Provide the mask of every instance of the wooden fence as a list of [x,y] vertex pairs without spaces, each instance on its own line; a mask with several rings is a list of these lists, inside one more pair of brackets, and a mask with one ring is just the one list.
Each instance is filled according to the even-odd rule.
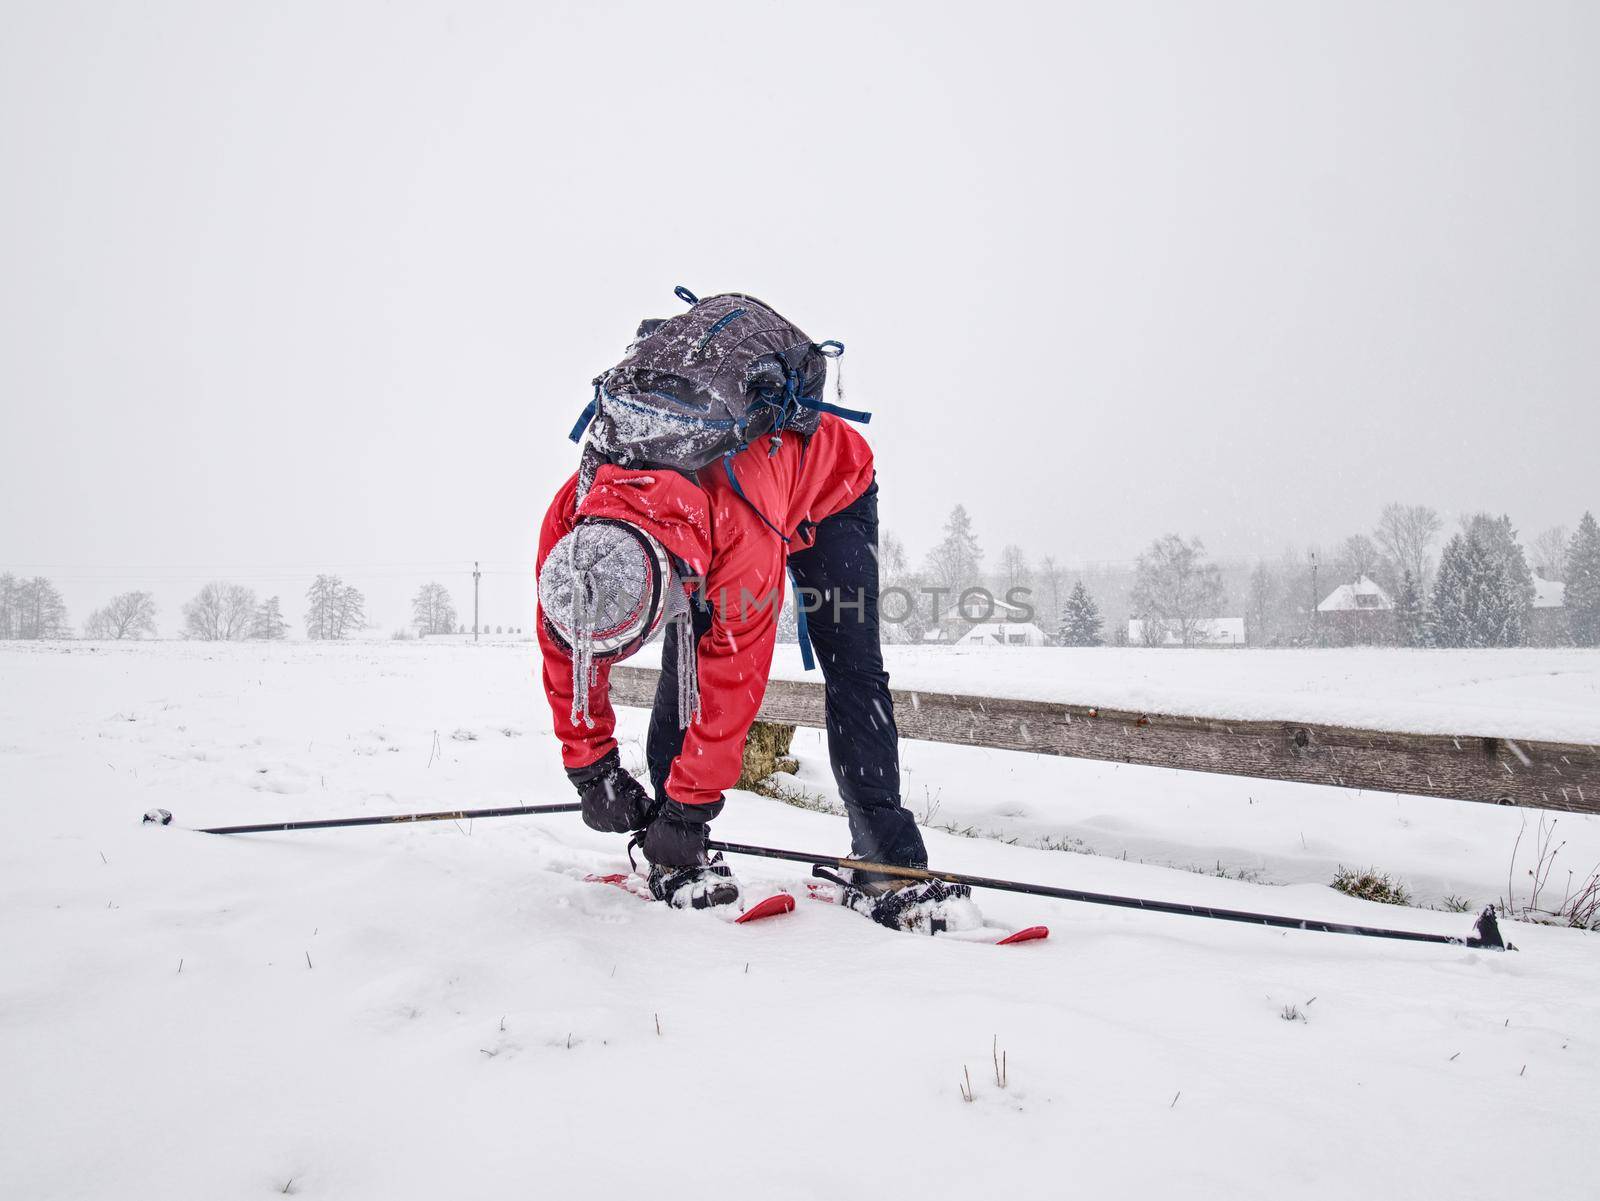
[[[1054,703],[896,689],[893,693],[900,735],[907,738],[1151,766],[1577,812],[1600,813],[1600,747],[1495,737],[1409,734],[1298,722],[1232,721]],[[825,722],[821,684],[776,680],[769,682],[760,714],[761,720],[820,728]],[[658,674],[654,669],[620,666],[612,670],[612,698],[617,705],[650,706]]]

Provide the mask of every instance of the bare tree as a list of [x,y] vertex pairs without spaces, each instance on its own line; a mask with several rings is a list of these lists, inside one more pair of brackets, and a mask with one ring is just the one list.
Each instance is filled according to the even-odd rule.
[[1249,645],[1264,646],[1269,643],[1272,627],[1272,617],[1279,590],[1279,582],[1266,562],[1262,559],[1256,565],[1251,575],[1249,585],[1249,598],[1247,614],[1250,626],[1248,634]]
[[450,633],[455,628],[457,615],[448,592],[444,586],[436,582],[430,582],[421,587],[413,600],[413,625],[420,636]]
[[247,587],[222,581],[215,581],[205,585],[195,597],[183,607],[184,621],[183,637],[197,640],[216,641],[242,640],[249,635],[256,606],[255,594]]
[[1153,623],[1160,623],[1162,639],[1167,631],[1176,633],[1184,646],[1194,645],[1202,620],[1216,615],[1224,600],[1220,571],[1216,565],[1206,561],[1203,544],[1198,538],[1187,541],[1174,533],[1155,540],[1138,558],[1132,600],[1136,616],[1144,620],[1147,639]]
[[310,606],[304,618],[308,639],[319,640],[333,638],[339,636],[334,632],[338,605],[338,594],[343,586],[341,579],[336,575],[319,574],[308,590],[306,596]]
[[1399,575],[1409,571],[1420,589],[1430,575],[1430,548],[1442,528],[1442,522],[1437,512],[1428,506],[1391,503],[1384,508],[1374,534],[1377,544],[1393,562]]
[[1567,553],[1572,534],[1565,525],[1557,525],[1542,532],[1533,542],[1532,555],[1535,570],[1545,580],[1565,582]]
[[92,638],[111,640],[134,639],[156,635],[154,598],[149,592],[133,591],[117,595],[103,608],[92,613],[85,624],[85,633]]
[[1001,552],[998,567],[999,575],[998,582],[1003,592],[1008,595],[1015,589],[1031,588],[1033,574],[1025,554],[1020,547],[1012,544],[1004,547]]
[[1382,554],[1378,545],[1370,538],[1363,534],[1354,534],[1341,544],[1335,560],[1336,567],[1344,581],[1354,583],[1364,576],[1371,578],[1378,575]]
[[361,591],[350,585],[345,585],[339,596],[337,631],[335,637],[343,638],[352,633],[368,628],[369,623],[364,610],[365,599]]
[[0,640],[9,640],[18,637],[17,629],[19,616],[18,603],[18,593],[19,585],[15,576],[8,572],[0,574]]
[[9,576],[0,581],[0,603],[9,609],[7,637],[28,640],[52,639],[70,637],[71,629],[64,601],[52,582],[43,577],[19,580]]
[[1040,560],[1039,574],[1048,590],[1049,602],[1048,619],[1045,624],[1047,628],[1063,619],[1060,587],[1065,574],[1053,556],[1046,556]]
[[308,638],[338,640],[367,627],[363,594],[353,586],[345,585],[337,575],[318,575],[306,594],[310,605],[305,618]]
[[881,601],[880,608],[882,639],[888,643],[919,642],[927,627],[926,600],[921,576],[911,570],[908,556],[900,539],[891,532],[883,532],[877,554]]
[[899,580],[905,577],[909,570],[909,561],[902,541],[892,532],[884,531],[881,535],[877,555],[880,582]]

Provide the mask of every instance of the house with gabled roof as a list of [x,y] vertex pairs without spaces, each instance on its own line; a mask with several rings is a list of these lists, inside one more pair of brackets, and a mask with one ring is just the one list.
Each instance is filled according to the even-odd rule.
[[1320,641],[1335,645],[1381,644],[1392,642],[1395,636],[1394,601],[1379,584],[1363,574],[1354,581],[1339,585],[1317,605],[1317,615]]

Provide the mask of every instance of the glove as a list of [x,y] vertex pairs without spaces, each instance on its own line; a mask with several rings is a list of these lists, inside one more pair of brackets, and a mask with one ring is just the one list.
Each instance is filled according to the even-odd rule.
[[567,774],[579,793],[584,824],[597,832],[625,833],[643,828],[648,824],[655,805],[643,786],[621,767],[619,751],[615,748],[595,763],[582,768],[567,770]]
[[702,864],[707,861],[708,824],[723,808],[722,800],[702,805],[686,805],[668,798],[655,813],[639,839],[639,846],[651,864],[669,867],[684,867]]

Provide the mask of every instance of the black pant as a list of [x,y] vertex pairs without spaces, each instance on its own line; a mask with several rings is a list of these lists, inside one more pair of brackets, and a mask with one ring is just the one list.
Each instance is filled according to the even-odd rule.
[[[810,636],[824,676],[828,746],[833,771],[850,823],[854,856],[899,865],[926,866],[926,850],[912,814],[901,805],[897,730],[881,648],[879,610],[877,487],[875,483],[851,505],[818,524],[814,545],[791,555],[788,562],[800,590],[797,601],[806,605]],[[645,747],[652,781],[659,796],[684,739],[677,720],[677,622],[667,628],[660,679]],[[696,639],[710,627],[710,612],[695,610]]]

